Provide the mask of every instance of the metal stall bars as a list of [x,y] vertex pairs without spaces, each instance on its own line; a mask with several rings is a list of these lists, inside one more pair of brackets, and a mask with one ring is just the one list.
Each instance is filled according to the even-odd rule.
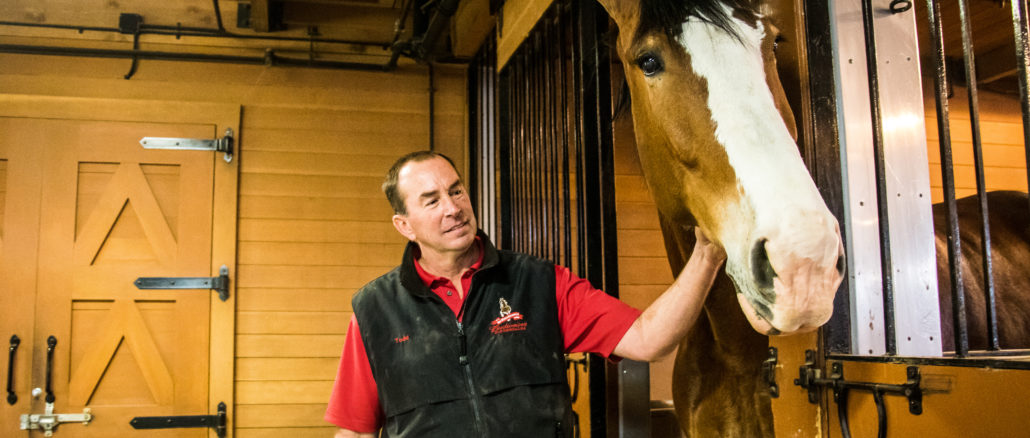
[[[565,0],[553,3],[503,68],[497,73],[495,44],[487,43],[476,58],[469,73],[471,175],[470,186],[484,227],[502,248],[528,253],[564,265],[610,295],[618,296],[611,105],[610,62],[608,47],[602,41],[609,19],[596,3]],[[591,436],[603,437],[608,429],[606,390],[606,364],[602,358],[589,359]]]
[[497,148],[498,137],[497,128],[497,87],[496,58],[496,38],[491,35],[472,61],[468,69],[467,90],[469,114],[468,132],[470,161],[468,180],[468,188],[480,227],[495,243],[502,244],[498,239],[501,227],[497,213],[498,209],[498,174],[499,170]]

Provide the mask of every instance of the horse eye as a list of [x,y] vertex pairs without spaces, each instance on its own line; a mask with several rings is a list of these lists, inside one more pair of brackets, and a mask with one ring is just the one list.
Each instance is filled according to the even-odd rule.
[[652,76],[663,71],[663,66],[661,60],[656,56],[652,54],[646,54],[637,59],[637,64],[646,76]]

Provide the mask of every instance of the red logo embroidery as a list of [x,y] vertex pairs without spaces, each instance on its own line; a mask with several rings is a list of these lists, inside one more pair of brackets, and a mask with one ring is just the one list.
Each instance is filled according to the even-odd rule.
[[408,335],[406,335],[402,337],[398,337],[394,338],[394,342],[399,344],[400,343],[406,342],[410,340],[410,336]]
[[524,331],[527,327],[527,322],[523,321],[523,315],[518,312],[512,312],[512,309],[504,298],[500,298],[500,317],[491,322],[491,326],[490,331],[494,334],[498,334],[517,331]]

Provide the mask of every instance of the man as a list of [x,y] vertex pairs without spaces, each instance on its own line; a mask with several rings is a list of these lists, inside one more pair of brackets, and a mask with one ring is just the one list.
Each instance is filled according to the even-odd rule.
[[383,189],[395,212],[392,225],[410,241],[400,266],[363,287],[352,300],[353,313],[339,371],[325,418],[340,427],[336,437],[372,437],[382,427],[385,436],[449,437],[570,436],[571,414],[563,353],[587,351],[611,357],[650,361],[668,354],[694,323],[726,253],[699,233],[693,255],[672,286],[642,313],[597,290],[565,269],[527,255],[497,250],[478,229],[471,202],[454,165],[446,156],[428,150],[402,156],[389,171]]

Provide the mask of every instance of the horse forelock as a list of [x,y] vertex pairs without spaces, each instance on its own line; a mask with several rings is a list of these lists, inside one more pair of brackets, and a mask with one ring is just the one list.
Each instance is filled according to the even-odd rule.
[[641,0],[639,20],[635,31],[634,40],[656,31],[663,31],[671,40],[676,38],[682,33],[682,24],[689,18],[693,17],[711,23],[739,39],[737,32],[731,22],[733,14],[746,13],[753,19],[757,12],[758,0]]

